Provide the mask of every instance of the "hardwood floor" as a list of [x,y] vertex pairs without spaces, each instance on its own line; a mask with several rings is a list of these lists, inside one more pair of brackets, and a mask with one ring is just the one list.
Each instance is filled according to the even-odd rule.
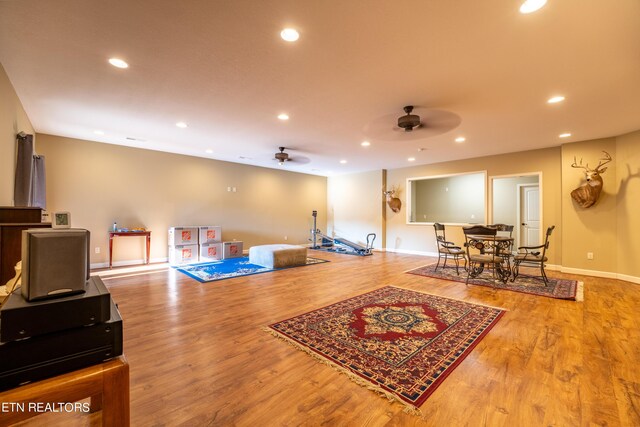
[[[125,320],[125,354],[131,366],[131,426],[270,425],[465,426],[585,426],[589,425],[640,426],[640,335],[638,309],[640,305],[640,286],[626,282],[550,272],[551,276],[584,280],[584,302],[564,301],[411,275],[402,272],[432,262],[431,258],[387,253],[363,257],[314,252],[314,256],[332,262],[203,284],[173,270],[104,279]],[[508,309],[500,321],[422,406],[423,418],[403,413],[402,405],[388,401],[282,341],[261,330],[262,326],[387,285],[391,285]],[[32,424],[63,425],[83,425],[99,422],[99,416],[48,414],[33,419]]]

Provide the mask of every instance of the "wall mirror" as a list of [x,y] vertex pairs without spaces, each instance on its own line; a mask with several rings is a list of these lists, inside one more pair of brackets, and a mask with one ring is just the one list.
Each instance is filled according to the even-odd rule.
[[486,181],[486,171],[440,176],[407,178],[407,224],[428,224],[436,222],[450,224],[456,224],[485,223],[486,213],[486,199],[485,195]]

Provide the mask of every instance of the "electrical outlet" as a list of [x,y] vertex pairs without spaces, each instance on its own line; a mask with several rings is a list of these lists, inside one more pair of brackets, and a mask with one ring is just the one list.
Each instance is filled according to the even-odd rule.
[[587,254],[587,258],[588,260],[592,260],[594,259],[594,255],[593,252],[588,252]]
[[284,236],[284,240],[287,241],[288,240],[288,236]]
[[227,188],[227,192],[231,192],[231,188],[229,185]]
[[98,254],[100,253],[100,247],[95,247],[95,253]]

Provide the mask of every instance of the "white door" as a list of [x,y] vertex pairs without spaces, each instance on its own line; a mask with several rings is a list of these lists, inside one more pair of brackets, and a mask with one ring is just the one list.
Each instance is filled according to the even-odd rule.
[[536,246],[540,244],[540,211],[539,186],[521,186],[520,189],[520,239],[519,246]]

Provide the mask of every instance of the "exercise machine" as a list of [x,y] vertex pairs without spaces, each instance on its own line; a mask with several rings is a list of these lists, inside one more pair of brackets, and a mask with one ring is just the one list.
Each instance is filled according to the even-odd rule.
[[369,233],[366,237],[366,245],[362,245],[337,236],[331,237],[321,232],[321,230],[317,228],[317,211],[312,211],[313,221],[313,227],[311,231],[311,249],[322,250],[330,252],[364,256],[368,256],[373,254],[373,244],[376,237],[376,233]]

